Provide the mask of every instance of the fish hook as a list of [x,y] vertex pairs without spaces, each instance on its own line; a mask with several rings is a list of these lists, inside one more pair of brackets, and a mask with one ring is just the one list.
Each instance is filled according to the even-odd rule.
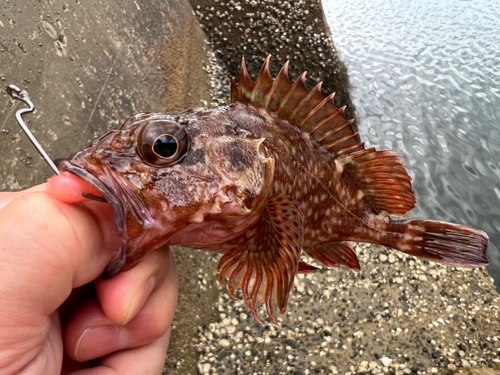
[[31,132],[26,124],[23,120],[21,115],[27,113],[33,112],[35,108],[34,104],[30,99],[28,94],[26,90],[21,90],[16,86],[11,84],[7,88],[7,94],[13,98],[21,101],[28,105],[29,108],[23,108],[19,109],[16,113],[16,118],[19,124],[37,150],[40,154],[54,171],[56,174],[60,175],[61,173],[57,167],[47,154]]
[[[22,114],[29,113],[34,111],[35,107],[33,103],[30,99],[28,94],[26,90],[21,90],[16,86],[11,84],[7,88],[7,94],[13,98],[21,101],[28,105],[28,108],[24,108],[20,109],[16,112],[16,118],[19,124],[30,140],[40,154],[58,176],[62,174],[55,164],[47,154],[31,132],[26,124],[23,120],[21,116]],[[106,202],[105,198],[88,193],[82,193],[82,196],[86,197],[86,198],[102,202]]]

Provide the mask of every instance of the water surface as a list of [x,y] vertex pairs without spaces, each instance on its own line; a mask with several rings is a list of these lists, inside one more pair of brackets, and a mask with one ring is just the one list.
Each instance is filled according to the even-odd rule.
[[491,264],[487,269],[500,286],[500,8],[500,0],[465,1],[341,0],[322,0],[337,50],[348,67],[352,88],[351,93],[357,109],[358,125],[362,140],[379,149],[396,149],[403,152],[408,171],[413,179],[413,187],[417,197],[417,207],[411,212],[417,217],[468,224],[486,231],[490,237],[489,254]]

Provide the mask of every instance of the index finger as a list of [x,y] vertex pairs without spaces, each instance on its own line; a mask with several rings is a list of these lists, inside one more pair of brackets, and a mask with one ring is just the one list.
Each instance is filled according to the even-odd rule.
[[23,195],[39,191],[45,191],[46,189],[46,183],[38,185],[37,185],[31,188],[24,190],[16,192],[0,192],[0,211],[8,204],[13,200]]

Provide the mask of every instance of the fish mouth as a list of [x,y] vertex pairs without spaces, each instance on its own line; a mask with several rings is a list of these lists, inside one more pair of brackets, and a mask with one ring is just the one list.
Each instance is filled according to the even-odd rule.
[[[122,200],[110,188],[110,187],[103,182],[97,177],[84,168],[71,163],[66,160],[61,160],[58,164],[59,169],[63,171],[67,171],[75,175],[93,187],[103,196],[105,201],[111,205],[116,229],[119,236],[122,237],[125,235],[125,222],[126,212]],[[89,195],[88,198],[101,201],[100,197]]]

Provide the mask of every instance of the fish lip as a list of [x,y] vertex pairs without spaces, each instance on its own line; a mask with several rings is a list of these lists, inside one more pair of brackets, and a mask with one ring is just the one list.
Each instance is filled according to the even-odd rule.
[[66,160],[61,160],[58,164],[59,169],[62,171],[67,171],[75,175],[95,188],[105,199],[112,207],[112,208],[116,229],[121,238],[125,233],[125,211],[123,203],[117,195],[104,183],[97,177],[87,170]]

